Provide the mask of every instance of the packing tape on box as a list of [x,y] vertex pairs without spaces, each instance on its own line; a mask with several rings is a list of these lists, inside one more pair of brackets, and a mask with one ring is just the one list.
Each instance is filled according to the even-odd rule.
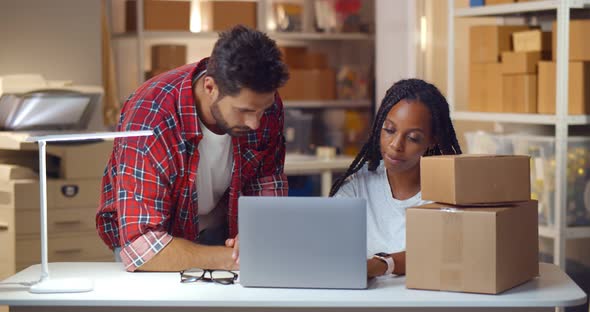
[[450,208],[441,208],[443,221],[441,237],[444,244],[441,249],[440,287],[445,290],[460,291],[463,289],[463,284],[462,267],[463,263],[462,259],[463,249],[463,215],[460,209]]

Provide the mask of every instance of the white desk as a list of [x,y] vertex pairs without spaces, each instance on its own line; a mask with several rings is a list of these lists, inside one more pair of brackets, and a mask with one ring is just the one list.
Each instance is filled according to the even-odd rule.
[[[405,289],[405,277],[386,277],[376,280],[368,290],[273,289],[269,288],[245,288],[240,285],[220,285],[200,282],[187,284],[179,283],[179,273],[127,273],[120,263],[50,263],[50,272],[57,277],[70,277],[87,276],[95,280],[95,290],[87,293],[31,295],[24,287],[0,286],[0,305],[10,305],[12,311],[159,311],[219,311],[224,310],[239,311],[300,311],[307,308],[316,311],[367,311],[422,311],[426,310],[447,311],[494,311],[504,309],[512,311],[553,311],[553,307],[577,306],[585,302],[586,294],[565,274],[552,264],[540,264],[541,277],[499,295],[489,295],[413,290]],[[38,279],[40,267],[35,264],[4,281],[28,281]]]
[[287,154],[285,159],[284,172],[288,175],[298,175],[321,174],[321,195],[328,197],[332,184],[332,172],[342,172],[348,169],[354,159],[353,157],[345,156],[339,156],[333,159],[327,160],[320,159],[314,156],[309,155]]

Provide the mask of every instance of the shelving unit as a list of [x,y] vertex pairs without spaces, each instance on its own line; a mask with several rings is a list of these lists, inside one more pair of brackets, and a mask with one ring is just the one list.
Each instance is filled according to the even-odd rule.
[[[145,75],[146,47],[149,43],[174,42],[192,42],[201,40],[208,42],[211,48],[218,37],[218,31],[193,32],[189,31],[145,31],[143,17],[144,0],[136,0],[136,32],[113,32],[111,38],[115,43],[126,42],[128,48],[130,40],[134,42],[136,52],[133,58],[134,66],[127,64],[122,65],[135,73],[135,84],[131,87],[120,87],[121,91],[119,97],[122,101],[131,91],[145,81]],[[330,32],[322,33],[313,31],[313,20],[311,7],[314,1],[306,0],[294,0],[288,1],[304,5],[304,11],[302,31],[294,32],[281,32],[269,30],[267,20],[270,15],[269,9],[275,0],[240,0],[257,3],[257,28],[265,32],[273,39],[280,43],[286,43],[300,45],[332,45],[337,49],[350,43],[366,43],[372,51],[371,53],[374,57],[374,35],[369,33],[338,33]],[[337,99],[322,101],[285,101],[286,108],[300,108],[327,109],[332,108],[367,109],[371,108],[371,99],[349,100],[341,100]],[[112,14],[113,2],[118,0],[109,0],[109,10]],[[125,82],[129,85],[129,79]],[[122,62],[118,62],[120,67]]]
[[557,38],[557,56],[556,111],[556,115],[487,113],[452,111],[452,119],[459,120],[482,121],[500,123],[512,123],[528,125],[550,125],[555,127],[556,150],[555,181],[555,195],[553,207],[555,219],[553,226],[539,226],[539,236],[553,239],[554,253],[554,263],[565,269],[565,251],[567,239],[582,238],[590,238],[590,226],[576,227],[568,227],[566,223],[567,185],[567,149],[570,125],[590,125],[590,115],[568,115],[568,83],[569,31],[570,9],[590,8],[590,0],[546,0],[468,8],[454,9],[455,4],[453,0],[448,0],[448,47],[448,86],[447,96],[450,103],[455,103],[455,97],[454,48],[455,44],[454,31],[454,18],[481,17],[485,16],[496,17],[505,17],[519,15],[530,16],[555,11],[558,31]]
[[[337,70],[341,65],[368,66],[368,73],[373,73],[371,61],[375,56],[374,33],[351,32],[340,33],[334,32],[315,32],[313,12],[314,0],[239,0],[257,3],[256,29],[266,33],[281,46],[305,46],[310,50],[328,55],[330,65]],[[111,32],[119,85],[118,100],[123,101],[136,88],[145,81],[145,71],[148,70],[149,46],[155,44],[182,44],[187,46],[188,61],[192,62],[202,57],[208,56],[218,36],[218,31],[144,31],[144,0],[136,0],[135,12],[136,24],[133,32],[126,32],[121,22],[124,14],[120,11],[126,9],[120,4],[126,0],[108,0],[111,23],[113,25],[114,10],[118,10],[118,29]],[[372,92],[368,92],[369,98],[363,99],[299,100],[282,100],[286,110],[298,110],[314,115],[314,120],[332,120],[344,110],[353,110],[372,115]],[[322,194],[327,195],[330,189],[332,172],[345,170],[353,159],[342,157],[335,161],[303,160],[293,164],[291,158],[286,166],[285,172],[293,175],[312,174],[321,174]],[[274,2],[285,2],[302,4],[303,12],[300,31],[288,32],[274,31],[274,18],[271,13]],[[329,136],[334,132],[326,132],[326,141],[339,136]],[[313,168],[302,172],[301,166]],[[367,77],[370,85],[374,77]],[[191,6],[196,4],[196,0],[185,0],[194,1]],[[291,170],[294,165],[300,167]],[[372,10],[366,13],[373,14]]]

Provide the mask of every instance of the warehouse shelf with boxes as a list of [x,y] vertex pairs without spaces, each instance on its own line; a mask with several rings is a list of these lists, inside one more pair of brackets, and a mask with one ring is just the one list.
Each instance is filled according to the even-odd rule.
[[[449,47],[455,46],[454,27],[456,18],[483,17],[497,17],[497,25],[471,26],[469,38],[469,97],[467,107],[453,108],[452,115],[454,120],[493,122],[501,129],[516,125],[525,133],[539,132],[539,127],[551,133],[549,137],[526,135],[496,135],[468,134],[468,152],[526,154],[531,156],[531,175],[532,197],[539,200],[539,235],[553,239],[554,262],[564,268],[566,240],[570,238],[590,238],[589,212],[586,202],[586,171],[590,170],[590,163],[586,156],[589,147],[587,138],[571,137],[572,127],[587,129],[590,124],[590,66],[590,49],[587,44],[587,35],[590,31],[590,19],[576,19],[587,16],[590,1],[578,0],[551,1],[545,0],[486,0],[482,1],[472,0],[469,8],[454,8],[454,0],[449,0],[448,20],[449,24]],[[455,104],[455,50],[450,47],[448,56],[448,98],[450,103]]]
[[[287,124],[294,127],[286,129],[288,153],[312,153],[316,146],[327,145],[334,146],[341,152],[355,155],[362,145],[365,122],[372,118],[374,103],[373,93],[375,48],[374,37],[374,1],[290,0],[243,0],[237,1],[203,0],[176,0],[172,1],[152,0],[109,0],[109,6],[112,44],[115,63],[118,95],[120,103],[144,81],[170,69],[209,56],[219,32],[239,23],[266,32],[280,47],[290,71],[291,78],[284,87],[279,90],[287,111],[296,111],[287,115]],[[298,130],[312,126],[313,132]],[[341,2],[350,5],[337,5]]]

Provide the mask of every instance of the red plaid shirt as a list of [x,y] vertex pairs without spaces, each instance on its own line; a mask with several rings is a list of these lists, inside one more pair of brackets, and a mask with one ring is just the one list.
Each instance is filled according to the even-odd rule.
[[[111,248],[122,247],[121,258],[127,270],[133,271],[149,260],[169,243],[173,237],[180,237],[196,242],[199,234],[196,175],[199,161],[198,145],[203,136],[197,121],[197,112],[193,96],[192,76],[206,69],[207,58],[197,63],[186,65],[170,71],[144,83],[131,95],[122,108],[118,131],[141,130],[154,130],[154,136],[117,139],[103,177],[100,204],[96,217],[97,229],[102,240]],[[229,190],[223,200],[228,206],[229,237],[237,236],[238,197],[243,195],[256,196],[286,196],[288,189],[286,177],[283,172],[285,149],[283,133],[284,114],[281,100],[277,94],[275,104],[264,113],[258,129],[244,136],[232,138],[234,162]]]

